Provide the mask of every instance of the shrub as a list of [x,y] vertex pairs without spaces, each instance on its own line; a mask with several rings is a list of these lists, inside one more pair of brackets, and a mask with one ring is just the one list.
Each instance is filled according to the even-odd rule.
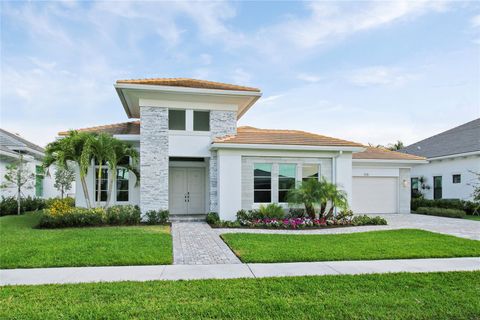
[[146,223],[150,225],[161,224],[165,224],[168,222],[169,218],[169,211],[167,210],[150,210],[145,213]]
[[420,207],[430,207],[450,209],[456,209],[465,211],[468,214],[473,214],[475,207],[475,203],[471,201],[467,201],[458,199],[439,199],[433,200],[427,199],[420,198],[416,199],[411,199],[411,208],[414,212]]
[[110,225],[133,225],[141,223],[141,212],[139,206],[129,205],[114,205],[116,206],[109,207],[106,211],[106,223]]
[[459,218],[464,218],[466,214],[465,211],[456,209],[434,208],[436,207],[418,207],[415,213],[429,215],[446,217]]
[[286,214],[285,218],[289,219],[302,218],[307,218],[308,216],[305,209],[301,208],[290,208],[288,213]]
[[[46,200],[39,198],[34,198],[29,196],[21,199],[21,212],[22,214],[29,211],[35,211],[44,209],[46,206]],[[0,203],[0,216],[9,215],[17,215],[17,201],[16,197],[6,197],[2,196],[2,199]]]
[[45,200],[45,206],[46,208],[50,208],[53,204],[54,203],[58,201],[61,201],[70,207],[75,207],[75,199],[71,197],[66,197],[62,199],[60,198],[50,198]]
[[15,197],[6,197],[2,196],[2,199],[0,203],[0,215],[2,216],[9,215],[13,215],[17,214],[17,201]]
[[68,201],[64,201],[64,199],[55,198],[53,201],[49,201],[48,209],[51,215],[58,215],[63,214],[69,211],[72,207],[70,206]]
[[359,216],[354,216],[351,221],[351,224],[355,226],[372,225],[387,225],[387,221],[383,218],[379,216],[374,217],[370,217],[366,215],[357,215]]
[[285,211],[283,207],[278,204],[274,203],[271,203],[267,205],[260,205],[258,212],[259,217],[257,218],[264,219],[268,219],[266,218],[273,219],[283,219],[285,216]]
[[106,211],[102,208],[94,208],[90,209],[82,208],[71,208],[67,211],[63,212],[52,211],[51,209],[44,210],[41,217],[38,227],[43,228],[56,228],[75,227],[79,227],[96,226],[105,225],[107,221],[106,215]]
[[206,222],[209,224],[214,225],[219,223],[220,221],[220,219],[218,213],[214,212],[211,212],[207,214],[206,218]]
[[28,196],[28,197],[22,199],[21,202],[21,206],[22,212],[37,211],[46,208],[46,203],[44,199],[40,198],[36,198]]

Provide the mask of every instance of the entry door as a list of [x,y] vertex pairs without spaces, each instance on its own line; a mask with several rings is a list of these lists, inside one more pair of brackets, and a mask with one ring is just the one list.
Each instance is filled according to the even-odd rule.
[[434,191],[434,199],[442,199],[442,176],[435,176],[433,177]]
[[204,189],[205,191],[204,168],[170,168],[170,203],[169,205],[171,214],[201,214],[205,213],[205,196]]

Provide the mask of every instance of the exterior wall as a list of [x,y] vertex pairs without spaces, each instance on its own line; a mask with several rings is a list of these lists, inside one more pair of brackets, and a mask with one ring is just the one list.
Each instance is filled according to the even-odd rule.
[[348,203],[351,204],[352,202],[352,153],[342,153],[335,157],[333,163],[334,167],[334,177],[333,182],[341,189],[346,192],[347,196]]
[[[43,181],[43,195],[41,198],[47,199],[49,198],[60,197],[60,192],[54,187],[55,179],[55,167],[52,166],[49,170],[49,175],[45,174]],[[2,184],[5,181],[4,176],[6,172],[6,168],[8,164],[15,160],[12,158],[0,158],[0,180]],[[41,161],[37,159],[33,159],[32,157],[24,157],[28,164],[28,167],[31,173],[36,173],[36,165],[42,165]],[[12,196],[17,197],[17,192],[15,187],[9,187],[0,189],[0,196],[8,197]],[[24,197],[35,197],[35,179],[33,179],[31,184],[31,188],[25,188],[21,191]],[[72,196],[75,194],[75,189],[74,184],[71,190],[67,192],[67,195]]]
[[[210,110],[210,128],[211,140],[228,135],[232,135],[236,134],[237,122],[237,113],[234,111],[224,111]],[[212,150],[210,154],[209,169],[209,180],[210,184],[209,188],[210,200],[210,211],[214,212],[218,212],[218,197],[219,199],[218,191],[219,189],[218,184],[219,174],[217,152],[218,151]]]
[[140,206],[143,213],[150,210],[168,209],[168,175],[169,161],[168,150],[169,146],[168,129],[168,108],[141,106],[140,109],[141,120],[140,155],[140,174],[141,178],[140,195]]
[[242,158],[240,154],[224,150],[220,150],[218,153],[218,210],[221,220],[235,220],[237,211],[241,208],[242,181],[241,177],[242,173]]
[[410,213],[411,211],[410,204],[411,200],[410,179],[410,168],[400,168],[399,171],[399,205],[398,213]]
[[[456,199],[471,200],[472,198],[473,186],[470,185],[475,182],[475,176],[471,171],[476,172],[480,172],[480,155],[473,155],[475,156],[459,157],[441,160],[429,160],[431,163],[417,165],[412,168],[411,175],[413,177],[426,177],[426,184],[430,186],[430,190],[421,190],[426,199],[433,199],[433,176],[442,176],[442,198],[447,199]],[[457,184],[453,184],[452,179],[453,174],[461,174],[461,183]]]

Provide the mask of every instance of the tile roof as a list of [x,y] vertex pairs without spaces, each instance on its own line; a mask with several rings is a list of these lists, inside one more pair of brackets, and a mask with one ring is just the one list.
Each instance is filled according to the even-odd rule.
[[292,145],[317,146],[335,146],[358,147],[364,147],[361,144],[353,142],[316,134],[297,130],[284,130],[262,129],[246,126],[236,128],[238,134],[221,138],[214,141],[215,143],[236,144],[269,144]]
[[22,148],[26,147],[39,152],[44,152],[43,148],[27,140],[16,134],[7,131],[3,129],[0,129],[0,145],[4,147],[7,147],[11,149],[15,149],[15,147],[22,147]]
[[[78,129],[74,129],[77,131],[84,132],[91,132],[98,133],[102,132],[114,135],[119,134],[140,134],[140,121],[131,121],[133,122],[128,122],[112,124],[92,127]],[[68,131],[64,131],[57,133],[61,136],[68,135]]]
[[151,78],[147,79],[142,79],[120,80],[115,83],[120,84],[133,84],[154,85],[195,88],[206,89],[231,90],[239,91],[260,92],[260,89],[256,88],[237,85],[211,81],[194,79],[186,78]]
[[431,158],[457,154],[480,151],[480,118],[474,120],[464,124],[438,134],[418,142],[406,147],[399,151],[406,153]]
[[425,160],[425,158],[417,156],[389,150],[383,148],[375,147],[371,147],[367,146],[365,151],[356,153],[353,153],[352,158],[355,159],[363,159],[392,160]]

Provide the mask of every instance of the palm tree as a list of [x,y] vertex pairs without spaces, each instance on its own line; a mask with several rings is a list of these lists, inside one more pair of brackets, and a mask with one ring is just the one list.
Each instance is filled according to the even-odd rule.
[[398,140],[396,141],[398,142],[391,144],[389,144],[387,148],[388,150],[393,151],[397,151],[404,148],[404,143],[402,141]]
[[138,162],[139,158],[139,154],[137,150],[131,145],[124,142],[120,140],[114,138],[110,141],[111,145],[109,147],[110,152],[108,152],[107,159],[108,166],[111,173],[109,176],[109,182],[105,207],[108,207],[109,203],[110,203],[114,179],[114,175],[116,175],[118,165],[121,160],[127,157],[130,159],[130,163],[121,166],[134,173],[137,179],[136,185],[138,185],[140,177],[137,167]]
[[74,131],[70,131],[66,137],[55,141],[48,144],[45,151],[44,166],[48,170],[49,167],[54,164],[61,168],[67,167],[68,162],[73,162],[78,166],[79,170],[80,179],[84,196],[86,201],[87,207],[91,209],[91,204],[87,184],[85,178],[88,172],[93,156],[93,150],[89,147],[95,138],[95,135],[91,133],[80,132]]
[[303,181],[294,189],[290,190],[287,196],[288,202],[293,205],[304,204],[306,212],[312,219],[316,217],[315,211],[315,207],[319,207],[319,217],[327,217],[333,215],[335,208],[341,208],[343,209],[348,207],[346,193],[338,188],[336,185],[327,181],[323,177],[320,180],[310,179]]
[[112,158],[113,150],[113,145],[117,139],[113,138],[112,136],[105,133],[101,133],[97,135],[96,134],[95,139],[91,139],[86,142],[85,148],[91,150],[94,158],[99,167],[98,171],[96,172],[97,176],[97,183],[96,206],[100,208],[101,198],[101,185],[103,172],[102,167],[105,162]]

